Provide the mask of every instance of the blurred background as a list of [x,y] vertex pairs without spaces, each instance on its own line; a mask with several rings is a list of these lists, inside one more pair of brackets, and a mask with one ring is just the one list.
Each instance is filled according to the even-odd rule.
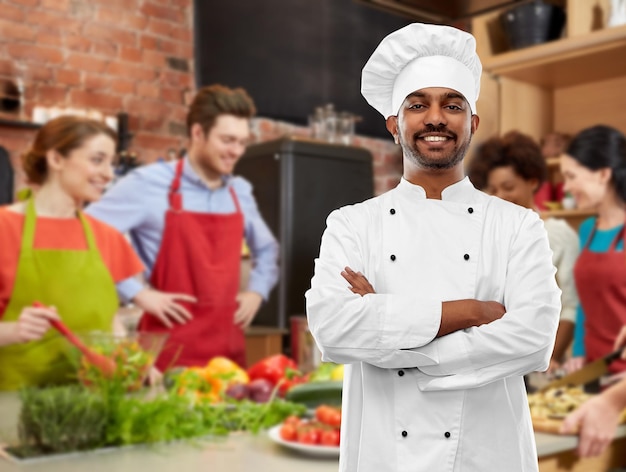
[[[282,245],[282,280],[255,323],[288,331],[290,317],[304,314],[304,298],[327,215],[334,208],[379,194],[395,186],[401,177],[401,152],[387,134],[382,117],[367,105],[360,93],[360,71],[374,48],[386,34],[413,21],[448,24],[474,33],[484,70],[478,107],[481,123],[466,161],[471,162],[473,149],[486,139],[516,129],[543,144],[551,178],[542,194],[545,213],[564,217],[575,228],[588,214],[564,204],[557,159],[570,135],[599,122],[626,131],[626,32],[624,2],[617,0],[553,0],[547,1],[457,0],[233,0],[226,2],[203,0],[0,0],[0,196],[6,204],[25,183],[17,161],[40,125],[61,113],[76,113],[102,119],[119,131],[118,174],[158,159],[175,159],[186,153],[186,108],[198,87],[217,82],[246,88],[255,100],[259,114],[253,121],[254,140],[237,171],[252,182],[263,214]],[[245,250],[242,259],[245,278],[247,261]]]

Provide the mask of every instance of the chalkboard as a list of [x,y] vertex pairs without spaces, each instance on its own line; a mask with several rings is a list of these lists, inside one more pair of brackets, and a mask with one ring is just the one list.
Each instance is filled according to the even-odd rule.
[[194,37],[197,82],[198,86],[219,83],[233,87],[244,87],[254,99],[260,116],[306,125],[308,117],[317,106],[333,103],[337,111],[347,111],[363,117],[357,125],[357,134],[389,138],[382,116],[367,104],[360,93],[361,69],[383,37],[410,22],[407,18],[390,14],[350,0],[231,0],[220,2],[208,0],[195,0]]
[[13,167],[10,160],[8,151],[4,147],[0,146],[0,205],[3,205],[12,203],[14,199],[14,174]]

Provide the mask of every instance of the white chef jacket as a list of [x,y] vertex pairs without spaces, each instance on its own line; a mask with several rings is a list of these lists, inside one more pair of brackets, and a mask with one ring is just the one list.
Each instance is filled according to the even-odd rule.
[[[547,369],[559,320],[560,298],[546,232],[537,213],[480,192],[466,178],[442,191],[442,200],[427,199],[424,189],[403,179],[396,188],[376,198],[334,211],[328,218],[311,287],[306,294],[309,327],[325,360],[345,364],[340,469],[347,472],[490,472],[538,471],[537,454],[522,375]],[[498,321],[435,338],[440,325],[442,302],[461,299],[495,300],[504,304],[508,312]],[[377,292],[363,297],[350,291],[340,273],[346,265],[364,274]]]

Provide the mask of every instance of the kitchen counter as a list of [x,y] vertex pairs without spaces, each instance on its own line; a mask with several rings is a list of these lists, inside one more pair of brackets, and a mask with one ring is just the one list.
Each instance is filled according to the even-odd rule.
[[[0,472],[26,471],[31,472],[130,472],[146,470],[152,472],[223,472],[337,472],[338,462],[336,458],[309,458],[288,450],[273,442],[263,431],[257,435],[242,433],[233,433],[227,438],[182,442],[173,444],[150,446],[136,446],[64,455],[56,458],[34,459],[17,464],[0,457]],[[10,441],[17,436],[16,427],[19,412],[19,400],[15,393],[0,392],[0,442]]]
[[[140,446],[66,455],[55,459],[33,460],[19,465],[0,458],[0,472],[9,472],[23,470],[30,472],[122,472],[140,470],[148,470],[152,472],[204,472],[208,470],[215,472],[293,472],[336,472],[338,468],[337,458],[311,458],[286,449],[272,442],[266,434],[253,435],[244,433],[233,433],[228,438],[211,441],[183,442],[174,444],[154,446]],[[572,472],[595,472],[606,471],[613,467],[626,465],[626,458],[623,453],[626,448],[626,426],[621,426],[610,450],[598,458],[579,460],[574,451],[577,441],[575,437],[536,433],[536,440],[541,472],[567,471]],[[0,396],[0,439],[4,441],[16,438],[16,425],[19,412],[19,401],[15,393],[2,392]]]
[[202,442],[195,444],[182,443],[151,447],[131,447],[99,452],[82,453],[39,462],[31,461],[27,464],[21,465],[13,464],[0,459],[0,471],[7,472],[27,470],[29,472],[125,472],[138,471],[165,472],[251,472],[336,472],[338,468],[337,459],[305,459],[301,456],[283,450],[263,434],[256,436],[245,434],[234,434],[225,441]]

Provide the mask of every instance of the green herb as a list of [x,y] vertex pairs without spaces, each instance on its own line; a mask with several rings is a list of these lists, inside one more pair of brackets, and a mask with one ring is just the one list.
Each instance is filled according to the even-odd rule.
[[20,392],[22,407],[19,420],[18,433],[21,445],[45,453],[54,453],[97,448],[103,445],[103,440],[107,422],[107,407],[101,396],[78,386],[75,385],[42,389],[25,389]]
[[302,416],[306,410],[306,406],[277,399],[267,403],[256,403],[246,400],[240,402],[235,400],[215,405],[207,403],[192,404],[187,397],[170,392],[149,399],[145,393],[126,394],[123,383],[110,382],[90,389],[77,385],[40,389],[29,389],[21,391],[22,407],[19,424],[20,455],[28,456],[57,453],[109,446],[120,446],[134,444],[149,444],[203,437],[219,437],[227,435],[231,431],[248,431],[254,433],[279,423],[291,415]]

